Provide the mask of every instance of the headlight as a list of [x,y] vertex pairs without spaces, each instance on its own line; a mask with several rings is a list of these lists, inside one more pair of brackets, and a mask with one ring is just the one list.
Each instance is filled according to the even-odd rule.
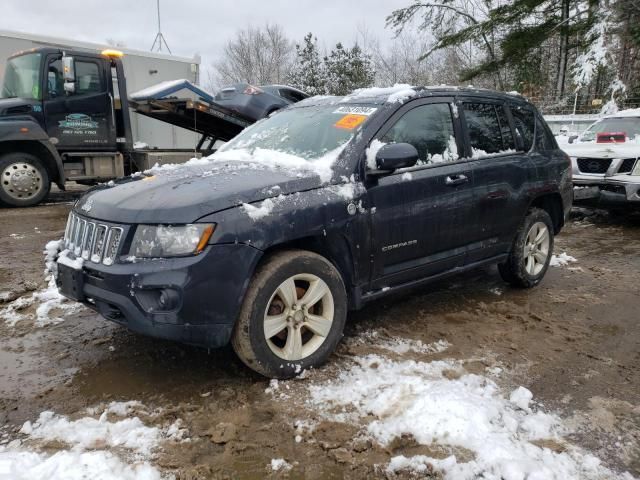
[[135,257],[150,258],[181,256],[198,254],[205,248],[215,228],[215,224],[189,224],[180,226],[148,225],[138,225],[128,254]]
[[632,175],[636,175],[640,176],[640,158],[638,158],[637,157],[635,166],[632,172]]

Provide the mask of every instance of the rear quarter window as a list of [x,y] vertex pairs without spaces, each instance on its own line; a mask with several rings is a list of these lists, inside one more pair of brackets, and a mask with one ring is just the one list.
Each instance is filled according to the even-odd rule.
[[539,115],[536,115],[536,130],[535,135],[536,149],[539,151],[543,151],[552,150],[557,148],[557,144],[550,130],[547,126],[545,122],[541,119]]
[[511,105],[510,108],[514,123],[516,134],[522,141],[524,149],[526,152],[530,151],[533,145],[535,132],[535,123],[536,125],[535,115],[532,109],[528,107],[520,105]]

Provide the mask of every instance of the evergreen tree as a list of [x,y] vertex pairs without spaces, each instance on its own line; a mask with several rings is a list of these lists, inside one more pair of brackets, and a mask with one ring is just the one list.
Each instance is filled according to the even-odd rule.
[[317,44],[317,38],[313,37],[312,33],[308,33],[303,40],[303,45],[296,44],[296,60],[289,74],[288,79],[289,84],[306,92],[311,95],[318,95],[325,94],[327,81],[325,67],[321,60]]
[[375,72],[370,57],[357,45],[350,49],[346,49],[340,42],[324,60],[327,81],[326,86],[326,93],[333,95],[345,95],[358,88],[370,87],[373,83],[375,78]]

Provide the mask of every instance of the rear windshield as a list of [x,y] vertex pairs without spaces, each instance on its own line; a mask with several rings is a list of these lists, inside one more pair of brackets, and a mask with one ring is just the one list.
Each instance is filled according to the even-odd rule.
[[623,117],[619,118],[606,118],[590,126],[582,135],[582,141],[591,141],[595,140],[598,133],[625,133],[625,134],[629,140],[636,140],[640,139],[640,117]]
[[316,159],[334,150],[348,142],[377,109],[377,105],[372,105],[337,103],[339,104],[309,106],[284,110],[267,119],[261,121],[248,128],[222,147],[219,151],[244,150],[253,151],[258,148],[282,152],[306,159]]

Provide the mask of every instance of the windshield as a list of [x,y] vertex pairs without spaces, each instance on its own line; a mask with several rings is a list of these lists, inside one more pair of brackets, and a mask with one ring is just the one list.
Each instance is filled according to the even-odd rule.
[[595,140],[598,133],[616,133],[620,132],[625,133],[629,140],[640,140],[640,117],[621,117],[617,118],[606,118],[590,126],[582,135],[582,141],[591,141]]
[[0,94],[0,98],[13,98],[17,97],[40,100],[41,99],[40,78],[40,53],[33,53],[12,58],[7,60],[3,86]]
[[246,150],[252,152],[256,149],[262,149],[282,152],[309,160],[319,158],[343,145],[351,139],[355,133],[378,108],[374,105],[334,104],[301,107],[284,110],[271,117],[261,121],[248,128],[222,147],[219,151]]

